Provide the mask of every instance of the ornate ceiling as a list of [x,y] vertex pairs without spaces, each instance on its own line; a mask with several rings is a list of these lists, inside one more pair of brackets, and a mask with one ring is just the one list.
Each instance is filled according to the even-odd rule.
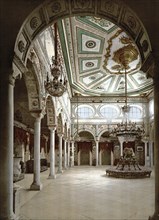
[[127,34],[121,29],[109,21],[97,17],[85,16],[74,17],[68,18],[58,21],[58,28],[61,45],[62,50],[69,82],[73,93],[78,92],[85,96],[113,96],[124,95],[125,91],[125,82],[124,73],[127,72],[127,86],[128,94],[133,96],[140,95],[146,95],[152,90],[152,79],[147,79],[146,74],[140,70],[142,64],[141,61],[140,55],[136,46]]

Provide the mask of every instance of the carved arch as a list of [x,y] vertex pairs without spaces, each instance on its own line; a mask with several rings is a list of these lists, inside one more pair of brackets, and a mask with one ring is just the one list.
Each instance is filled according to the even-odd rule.
[[[89,132],[93,137],[95,141],[95,136],[91,129],[85,128],[87,129],[80,129],[79,127],[78,132],[79,135],[81,132]],[[74,133],[74,138],[77,134],[77,129]]]

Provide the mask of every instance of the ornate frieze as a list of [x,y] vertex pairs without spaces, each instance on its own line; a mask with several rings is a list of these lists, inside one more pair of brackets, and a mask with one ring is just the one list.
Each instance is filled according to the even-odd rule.
[[[123,97],[120,97],[109,96],[105,97],[98,97],[94,96],[84,97],[80,96],[78,100],[79,104],[86,103],[99,103],[97,104],[104,103],[123,103],[125,99],[124,95]],[[141,97],[128,97],[128,102],[147,102],[147,98]],[[76,97],[74,99],[74,96],[71,100],[72,103],[76,103],[77,102]]]

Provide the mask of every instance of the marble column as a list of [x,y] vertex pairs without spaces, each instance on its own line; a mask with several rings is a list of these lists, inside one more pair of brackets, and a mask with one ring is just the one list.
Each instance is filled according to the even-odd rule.
[[64,143],[64,169],[67,169],[67,151],[66,153],[67,142],[65,138]]
[[89,165],[92,166],[92,151],[90,149],[89,154]]
[[100,150],[99,155],[99,165],[102,165],[102,150]]
[[100,141],[96,140],[96,166],[100,165],[99,164],[99,142]]
[[30,151],[29,147],[30,141],[30,136],[29,132],[26,133],[27,139],[26,147],[25,156],[25,162],[29,160],[30,160]]
[[59,158],[58,169],[57,173],[63,173],[62,166],[62,140],[63,134],[58,134],[59,138]]
[[71,163],[71,167],[74,166],[74,141],[71,142],[71,143],[72,157]]
[[149,143],[149,150],[150,154],[149,152],[150,162],[150,166],[153,167],[154,166],[153,161],[153,142],[151,140]]
[[[1,83],[0,90],[0,104],[1,108],[0,121],[0,171],[0,198],[1,202],[0,207],[0,219],[7,220],[11,220],[15,219],[15,216],[13,212],[13,145],[14,141],[13,134],[14,118],[13,120],[14,110],[14,86],[15,80],[12,76],[7,80],[3,79],[3,88]],[[7,72],[6,75],[8,75]]]
[[81,153],[80,149],[78,152],[78,166],[80,166]]
[[68,149],[67,160],[67,167],[70,167],[70,141],[68,141],[68,146],[67,144]]
[[118,137],[118,138],[120,145],[120,156],[123,157],[123,149],[124,137]]
[[112,150],[111,151],[111,166],[115,165],[114,164],[114,154]]
[[159,143],[158,139],[159,123],[159,88],[159,76],[158,72],[155,72],[154,75],[155,75],[154,78],[154,138],[155,142],[154,149],[154,153],[155,159],[154,157],[155,177],[155,211],[152,217],[149,217],[149,220],[159,220]]
[[21,153],[22,159],[21,159],[24,163],[25,159],[25,150],[24,143],[22,143],[21,147],[22,147],[21,151],[23,151]]
[[55,168],[55,127],[51,127],[49,128],[50,132],[50,170],[49,177],[47,178],[51,179],[55,179],[56,178],[56,174],[54,173],[56,173]]
[[148,165],[147,160],[147,147],[148,141],[144,141],[145,151],[145,166],[147,166]]
[[35,117],[34,128],[34,167],[33,182],[30,187],[31,190],[40,190],[42,189],[42,185],[40,181],[40,135],[41,125],[41,121],[42,115],[40,114],[34,114],[33,116]]

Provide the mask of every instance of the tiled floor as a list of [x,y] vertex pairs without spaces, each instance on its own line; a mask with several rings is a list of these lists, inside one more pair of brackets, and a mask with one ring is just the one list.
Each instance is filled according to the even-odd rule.
[[152,172],[151,178],[139,179],[121,179],[111,178],[105,175],[106,166],[95,167],[85,166],[81,166],[68,169],[61,174],[58,174],[56,179],[47,179],[50,170],[41,173],[41,181],[43,184],[43,189],[40,191],[29,191],[29,188],[32,182],[33,178],[32,174],[26,174],[25,179],[17,183],[21,188],[20,198],[21,202],[20,216],[20,220],[30,219],[31,220],[105,220],[148,220],[148,217],[154,213],[154,175]]

